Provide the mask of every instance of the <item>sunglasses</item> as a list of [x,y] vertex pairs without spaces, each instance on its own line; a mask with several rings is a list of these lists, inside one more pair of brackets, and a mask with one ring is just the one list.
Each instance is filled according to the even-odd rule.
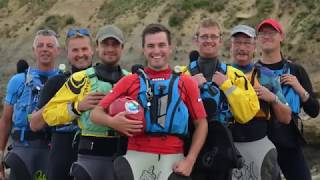
[[67,34],[67,38],[78,36],[86,36],[90,37],[91,36],[89,30],[85,28],[81,28],[79,29],[72,29],[68,30]]
[[39,35],[44,36],[54,36],[58,38],[58,34],[54,31],[49,29],[42,29],[38,31],[37,31],[36,35],[39,36]]

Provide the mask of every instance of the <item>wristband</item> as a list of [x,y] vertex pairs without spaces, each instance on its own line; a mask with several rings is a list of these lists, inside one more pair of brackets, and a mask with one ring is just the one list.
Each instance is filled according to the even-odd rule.
[[310,95],[306,90],[303,94],[302,101],[305,102],[309,99]]
[[280,102],[279,98],[277,98],[279,97],[275,95],[275,99],[270,103],[273,104],[279,104]]

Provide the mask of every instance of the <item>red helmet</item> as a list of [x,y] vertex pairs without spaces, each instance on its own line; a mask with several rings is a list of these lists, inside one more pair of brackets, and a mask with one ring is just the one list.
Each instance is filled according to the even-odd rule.
[[142,106],[135,100],[130,97],[126,96],[117,99],[110,104],[108,108],[108,114],[112,116],[114,116],[119,113],[125,111],[128,113],[126,116],[128,119],[135,120],[139,120],[144,122],[144,126],[145,128],[144,110]]

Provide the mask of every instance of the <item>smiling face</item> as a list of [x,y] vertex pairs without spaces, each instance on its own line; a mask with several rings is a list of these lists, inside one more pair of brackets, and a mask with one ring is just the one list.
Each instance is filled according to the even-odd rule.
[[172,52],[171,46],[168,39],[167,34],[164,32],[155,32],[157,33],[147,34],[144,37],[144,42],[143,51],[148,63],[148,67],[155,70],[163,70],[167,68],[168,66],[168,61],[170,56]]
[[67,57],[71,65],[77,68],[78,69],[85,69],[89,67],[92,63],[92,60],[93,52],[91,44],[91,40],[89,37],[85,36],[79,36],[81,37],[70,38],[67,42]]
[[220,47],[222,44],[222,40],[219,27],[215,26],[204,27],[200,26],[198,30],[197,38],[196,43],[198,47],[199,52],[201,57],[212,58],[214,58],[218,56]]
[[242,33],[238,33],[231,37],[231,50],[230,48],[231,55],[236,64],[243,66],[250,64],[254,57],[255,50],[256,46],[255,39],[248,36]]
[[59,54],[59,50],[56,38],[57,37],[51,36],[37,35],[39,36],[36,36],[33,47],[33,53],[37,62],[39,65],[40,66],[44,66],[48,67],[49,66],[53,66],[55,62],[55,60]]
[[123,50],[123,46],[119,41],[115,39],[110,37],[111,38],[107,38],[98,43],[97,50],[98,55],[102,63],[108,65],[114,66],[117,65],[121,57]]
[[261,51],[270,52],[279,51],[281,48],[281,43],[284,39],[284,34],[279,32],[270,25],[264,25],[260,27],[258,33],[258,41],[259,47],[263,50]]

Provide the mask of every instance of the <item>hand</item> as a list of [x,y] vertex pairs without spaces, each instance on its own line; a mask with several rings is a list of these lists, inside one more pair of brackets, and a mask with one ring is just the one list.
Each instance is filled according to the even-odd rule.
[[213,76],[212,78],[212,82],[213,82],[219,86],[223,84],[227,79],[228,81],[228,77],[222,73],[218,71],[216,71]]
[[182,159],[184,160],[181,160],[177,162],[173,165],[173,172],[175,172],[177,174],[184,176],[190,176],[190,175],[192,171],[193,166],[195,162],[187,159]]
[[296,76],[289,74],[283,74],[280,79],[281,84],[288,85],[292,86],[293,89],[298,92],[302,89],[303,89],[303,88],[296,77]]
[[124,111],[119,113],[112,118],[112,122],[111,127],[119,132],[124,134],[129,137],[133,136],[135,134],[133,133],[138,133],[142,131],[143,125],[143,121],[141,120],[131,120],[127,118],[126,117],[127,112]]
[[91,92],[93,93],[89,93],[81,102],[80,101],[78,105],[78,109],[81,113],[82,112],[93,109],[100,101],[106,94],[99,92]]
[[196,81],[199,87],[203,85],[206,81],[206,80],[202,73],[198,73],[200,74],[197,74],[193,76],[192,75],[192,79]]
[[274,101],[276,97],[275,98],[275,94],[274,94],[267,89],[266,87],[262,86],[255,86],[254,88],[259,99],[263,100],[267,102],[272,102]]

